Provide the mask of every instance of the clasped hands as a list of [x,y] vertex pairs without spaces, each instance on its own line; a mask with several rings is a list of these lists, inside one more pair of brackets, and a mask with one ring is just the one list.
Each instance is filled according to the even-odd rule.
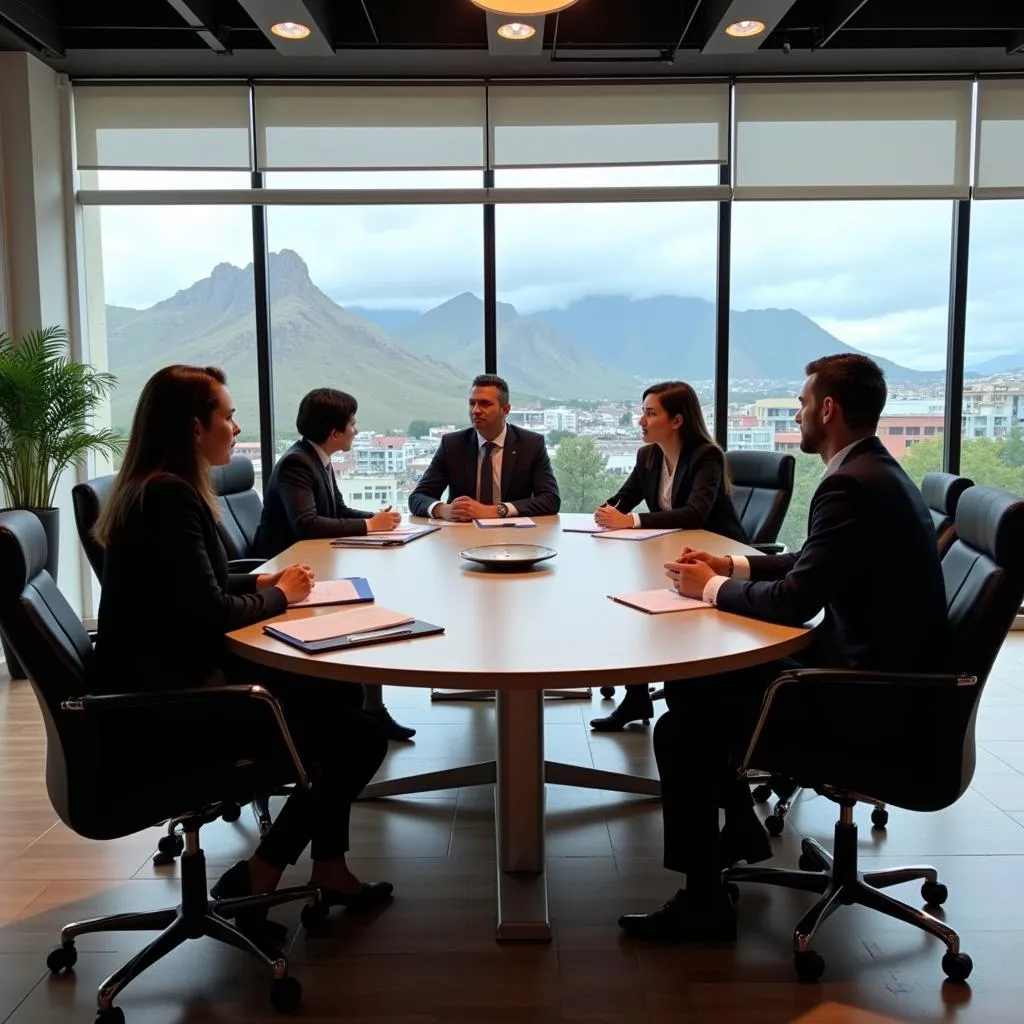
[[594,514],[594,521],[604,529],[629,529],[633,527],[634,523],[632,515],[620,511],[612,505],[605,504],[597,508]]
[[257,590],[275,586],[283,592],[289,604],[295,603],[303,600],[308,596],[315,582],[315,574],[310,566],[296,563],[285,568],[275,573],[267,574],[262,574],[257,577]]
[[449,503],[440,503],[435,506],[432,515],[436,518],[457,522],[468,522],[478,518],[492,518],[496,516],[497,510],[496,506],[487,506],[469,497],[462,496]]
[[699,551],[689,547],[684,547],[675,561],[665,564],[666,575],[672,582],[673,587],[684,596],[702,600],[706,583],[715,575],[728,575],[728,561],[725,557],[717,556],[705,551]]

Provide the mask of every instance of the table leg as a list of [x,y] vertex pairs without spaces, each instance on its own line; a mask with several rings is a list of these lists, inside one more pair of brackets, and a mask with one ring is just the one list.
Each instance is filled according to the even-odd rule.
[[498,878],[498,939],[545,941],[551,938],[544,864],[544,810],[543,695],[538,691],[510,691],[497,693],[497,721],[498,743],[496,803]]

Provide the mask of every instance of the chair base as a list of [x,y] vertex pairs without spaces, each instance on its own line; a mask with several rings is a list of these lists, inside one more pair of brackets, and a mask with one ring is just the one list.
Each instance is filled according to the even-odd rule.
[[[430,702],[457,701],[489,701],[495,699],[495,690],[465,690],[431,689],[430,694]],[[582,699],[589,700],[592,694],[591,687],[581,687],[568,689],[545,690],[543,695],[547,698],[574,699]]]
[[865,872],[858,871],[857,846],[857,827],[852,813],[855,802],[841,804],[841,816],[835,827],[834,856],[814,839],[803,838],[798,870],[750,866],[729,868],[723,874],[723,880],[738,894],[733,882],[755,882],[816,893],[821,897],[803,916],[795,927],[793,939],[794,961],[800,980],[816,981],[824,969],[824,960],[809,947],[820,925],[840,906],[858,904],[910,924],[940,939],[948,949],[941,966],[951,981],[965,981],[972,968],[970,957],[960,952],[958,934],[943,922],[880,891],[887,887],[909,881],[923,880],[922,897],[928,905],[941,905],[947,897],[946,887],[940,883],[934,867],[919,865]]
[[236,915],[298,900],[316,900],[319,891],[313,886],[292,887],[264,894],[220,900],[209,899],[204,853],[198,846],[198,830],[187,822],[184,834],[185,852],[181,859],[181,904],[177,907],[139,913],[117,914],[68,924],[61,931],[61,944],[50,953],[46,965],[55,973],[71,969],[77,959],[74,940],[79,936],[97,932],[159,930],[160,934],[104,981],[97,991],[98,1021],[122,1020],[123,1016],[112,1002],[131,981],[188,939],[210,937],[240,949],[260,959],[269,969],[273,980],[270,995],[272,1004],[281,1011],[294,1009],[301,1002],[301,986],[297,980],[289,976],[287,959],[277,947],[257,935],[242,933],[232,920]]

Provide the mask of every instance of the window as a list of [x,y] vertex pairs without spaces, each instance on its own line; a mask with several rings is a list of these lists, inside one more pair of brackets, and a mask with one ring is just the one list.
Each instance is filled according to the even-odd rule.
[[696,388],[709,414],[713,402],[715,259],[717,240],[717,207],[710,202],[499,205],[496,210],[496,252],[498,307],[498,370],[511,384],[512,421],[547,435],[565,512],[591,512],[621,486],[622,475],[632,469],[642,440],[638,421],[645,384],[682,377]]
[[483,306],[482,209],[477,206],[353,206],[275,206],[267,212],[276,447],[279,454],[295,440],[295,415],[302,396],[314,387],[329,386],[351,393],[359,404],[357,418],[359,432],[351,452],[333,456],[341,490],[368,511],[388,502],[407,512],[408,496],[440,442],[429,430],[468,426],[467,399],[470,379],[483,370]]
[[[934,438],[912,446],[904,444],[904,430],[918,434],[924,423],[938,429],[944,413],[945,363],[952,209],[948,200],[736,202],[733,209],[732,272],[728,401],[731,423],[750,417],[772,430],[775,450],[798,450],[800,433],[790,414],[803,381],[806,364],[819,356],[855,349],[876,357],[886,374],[890,396],[879,427],[880,438],[917,481],[929,470],[941,468],[941,441]],[[794,549],[803,542],[810,499],[823,471],[819,457],[797,453],[797,486],[779,541]]]
[[[1019,284],[1024,232],[1024,199],[974,201],[972,208],[965,353],[964,428],[961,450],[961,473],[978,483],[996,486],[1024,496],[1024,295]],[[1006,178],[993,176],[992,185],[1007,185]],[[1000,127],[999,122],[987,125],[993,132]],[[1008,174],[1016,165],[1006,165]]]
[[920,435],[922,429],[918,426],[906,426],[906,436],[915,436]]

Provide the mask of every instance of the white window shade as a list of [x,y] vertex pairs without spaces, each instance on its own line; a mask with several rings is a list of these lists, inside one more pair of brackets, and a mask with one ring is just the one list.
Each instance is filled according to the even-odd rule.
[[255,99],[257,160],[259,169],[277,171],[330,170],[468,169],[484,167],[486,101],[483,87],[407,86],[307,86],[277,84],[255,86]]
[[972,83],[968,81],[929,81],[925,82],[737,83],[735,90],[735,195],[736,199],[859,198],[967,198],[969,182]]
[[572,166],[725,163],[728,152],[729,86],[724,84],[497,86],[489,89],[490,153],[493,167],[515,168]]
[[74,87],[75,136],[78,168],[85,170],[250,170],[248,88],[244,85],[109,86],[81,84]]
[[975,151],[976,166],[974,195],[978,198],[1024,197],[1024,81],[1018,80],[1007,81],[983,80],[978,85],[977,137]]

